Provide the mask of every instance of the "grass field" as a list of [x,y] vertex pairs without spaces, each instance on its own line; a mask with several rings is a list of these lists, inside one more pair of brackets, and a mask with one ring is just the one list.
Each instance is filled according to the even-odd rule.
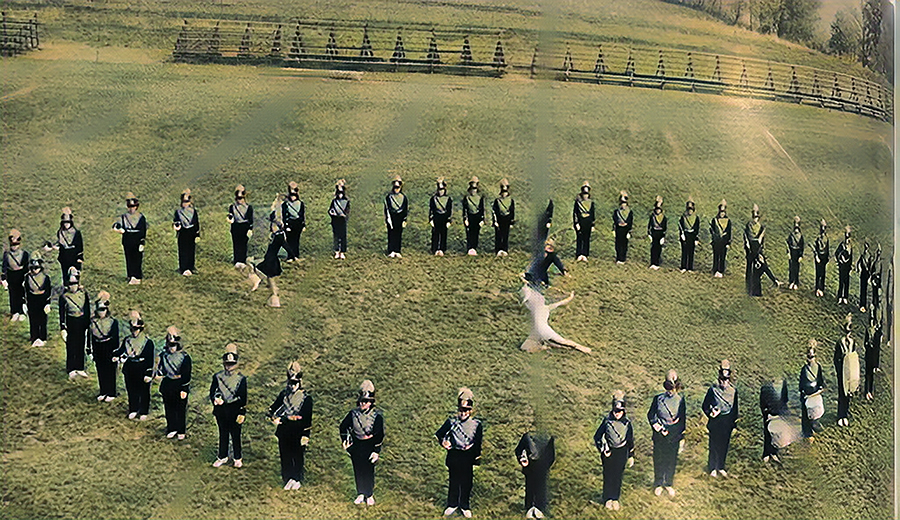
[[[689,195],[706,221],[724,196],[739,227],[757,202],[769,229],[769,259],[778,277],[787,278],[785,239],[795,213],[803,218],[807,241],[812,242],[820,217],[829,220],[833,248],[844,224],[891,249],[893,182],[890,125],[849,114],[757,100],[579,84],[414,75],[335,76],[264,68],[168,64],[152,37],[139,49],[85,47],[97,40],[59,17],[59,40],[48,40],[45,50],[3,62],[0,227],[22,229],[29,251],[54,235],[60,208],[70,204],[86,239],[86,289],[111,291],[114,315],[140,308],[156,341],[172,323],[181,328],[196,369],[185,442],[166,441],[159,397],[149,423],[126,421],[124,395],[110,405],[97,405],[95,379],[68,382],[64,375],[64,347],[57,334],[45,347],[31,348],[26,325],[2,320],[0,398],[2,409],[2,517],[10,518],[438,518],[447,484],[442,453],[431,435],[454,408],[456,387],[470,385],[486,427],[483,466],[476,471],[473,510],[481,518],[520,518],[522,485],[512,451],[524,430],[546,427],[557,436],[558,460],[551,473],[552,513],[557,518],[887,518],[893,517],[893,353],[885,350],[875,402],[853,401],[851,428],[836,428],[834,391],[829,392],[824,432],[816,443],[794,445],[782,467],[759,462],[762,444],[756,395],[762,379],[787,375],[796,404],[796,382],[808,338],[820,339],[829,388],[837,388],[828,360],[844,309],[834,304],[835,273],[830,269],[827,299],[812,297],[812,265],[804,265],[800,292],[771,290],[757,300],[744,296],[740,246],[732,248],[728,277],[712,279],[708,244],[698,254],[698,274],[677,272],[678,247],[666,247],[663,271],[647,271],[648,245],[637,231],[627,266],[614,265],[608,218],[620,188],[630,191],[639,231],[657,193],[664,197],[672,225]],[[283,309],[266,309],[264,290],[249,295],[246,281],[231,267],[226,209],[235,184],[243,183],[259,212],[289,180],[297,180],[308,210],[302,262],[287,267],[281,280]],[[451,255],[441,259],[428,256],[427,202],[436,176],[446,177],[457,200],[470,175],[479,175],[491,198],[501,177],[510,179],[520,215],[510,258],[465,257],[461,224],[451,227]],[[554,297],[575,290],[575,301],[555,312],[552,325],[565,336],[593,347],[593,355],[557,350],[529,356],[517,348],[528,332],[526,310],[517,302],[518,274],[527,264],[529,227],[549,196],[558,203],[553,228],[572,276],[554,280]],[[285,365],[300,358],[316,408],[306,487],[293,494],[280,490],[277,443],[263,414],[282,385]],[[364,377],[375,381],[388,435],[376,485],[377,507],[356,509],[349,461],[343,454],[335,431]],[[228,341],[237,341],[251,389],[243,469],[213,468],[216,428],[204,392]],[[679,369],[688,401],[687,446],[676,477],[677,498],[661,499],[652,494],[652,450],[645,412],[669,367]],[[625,474],[622,512],[614,515],[598,505],[602,471],[591,438],[616,387],[626,390],[636,435],[637,464]],[[700,402],[722,357],[734,365],[743,412],[729,458],[733,479],[713,481],[704,474],[707,450]],[[126,286],[119,235],[109,229],[127,190],[137,193],[150,224],[143,286]],[[184,187],[193,189],[203,228],[197,275],[187,280],[176,273],[175,241],[168,222]],[[394,173],[402,175],[412,208],[402,260],[385,259],[380,200]],[[590,263],[573,264],[570,202],[584,179],[590,180],[600,216]],[[327,207],[337,178],[347,178],[352,207],[347,261],[331,261]],[[538,23],[535,5],[488,11],[478,2],[469,9],[481,24]],[[409,3],[400,12],[411,19],[468,10],[456,4]],[[681,10],[686,33],[713,46],[714,23]],[[261,18],[274,12],[265,2],[226,7]],[[118,4],[98,2],[98,10],[84,10],[88,28]],[[156,16],[138,11],[121,14],[130,24],[146,24]],[[260,257],[266,240],[258,226],[250,247]],[[180,3],[147,3],[146,11],[177,9]],[[325,2],[306,6],[322,18],[331,14]],[[584,2],[560,5],[561,12],[584,13]],[[794,48],[747,35],[753,45],[780,45],[780,53]],[[210,17],[219,16],[212,4],[197,3]],[[57,263],[48,266],[59,283]]]

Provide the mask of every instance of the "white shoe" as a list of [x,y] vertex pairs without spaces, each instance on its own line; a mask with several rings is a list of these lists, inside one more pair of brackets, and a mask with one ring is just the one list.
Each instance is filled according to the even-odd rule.
[[402,254],[398,252],[398,253],[395,254],[395,258],[402,259]]
[[605,508],[611,510],[613,509],[613,501],[611,500],[607,500],[605,503]]
[[247,266],[243,263],[241,262],[237,262],[234,264],[234,268],[239,269],[246,267]]
[[466,518],[472,518],[472,514],[471,510],[462,510],[462,515]]
[[134,285],[140,285],[142,282],[142,280],[137,278],[135,278],[134,281]]
[[107,396],[103,395],[101,395],[97,397],[97,401],[100,402],[105,400]]
[[544,514],[537,508],[535,506],[534,511],[534,517],[538,519],[540,519],[544,518]]
[[77,376],[77,372],[75,371],[70,371],[68,374],[68,376],[70,380],[74,380]]
[[335,252],[334,255],[334,259],[340,259],[340,254],[339,252]]
[[177,432],[175,431],[171,431],[166,434],[166,438],[170,439],[174,438],[177,434]]
[[444,510],[443,515],[446,516],[450,516],[456,512],[457,508],[455,507],[448,507]]
[[439,256],[437,257],[443,256],[443,252],[439,250],[437,250],[436,252],[435,250],[434,256]]
[[11,317],[10,321],[14,322],[19,320],[20,314],[16,313],[14,313]]
[[36,339],[32,344],[33,347],[41,347],[45,345],[45,343],[44,341],[40,339]]
[[83,370],[78,370],[80,371],[76,371],[76,374],[81,377],[86,378],[88,378],[89,377],[87,373]]
[[342,252],[341,254],[340,252],[340,259],[346,259],[346,254]]
[[776,455],[772,455],[771,458],[772,461],[778,463],[780,463],[781,462],[779,457]]
[[117,398],[114,396],[106,396],[104,400],[104,401],[108,403],[113,401]]
[[675,489],[674,488],[670,486],[666,486],[666,488],[665,488],[668,493],[670,497],[674,497],[676,493]]
[[242,459],[235,459],[233,462],[233,466],[236,468],[240,468],[243,466]]
[[193,273],[189,270],[187,270],[182,273],[184,277],[185,276],[192,276]]
[[284,485],[283,489],[286,490],[290,490],[294,489],[293,486],[294,485],[296,481],[295,481],[291,479]]
[[654,489],[654,494],[657,496],[661,496],[661,495],[663,491],[663,487],[659,486]]
[[212,466],[216,468],[220,467],[227,463],[228,459],[227,457],[222,459],[217,459],[216,461],[212,463]]
[[719,470],[719,475],[722,477],[728,477],[728,473],[723,469],[721,470]]
[[300,481],[294,481],[294,482],[291,489],[293,490],[297,490],[301,488],[302,484]]
[[680,273],[684,273],[687,271],[684,269],[680,269],[679,271]]
[[148,420],[149,416],[147,415],[140,415],[138,419],[138,420],[143,421],[144,421]]
[[502,250],[497,254],[503,257],[507,257],[508,256],[508,252],[504,250]]
[[717,470],[713,470],[710,472],[710,476],[715,478],[716,477],[718,476],[718,472]]
[[770,461],[770,456],[766,455],[768,456],[764,456],[762,460],[767,463]]
[[619,265],[623,265],[626,263],[623,261],[616,261],[616,264]]
[[715,278],[723,278],[723,274],[719,272],[716,272],[714,275]]
[[261,279],[259,275],[254,272],[249,276],[250,281],[252,282],[252,286],[250,291],[253,292],[257,290],[261,282]]
[[358,495],[354,501],[354,504],[359,505],[363,504],[365,500],[365,496],[361,494],[359,495]]
[[389,258],[394,258],[396,254],[397,253],[391,252],[388,255]]
[[477,256],[477,251],[474,249],[469,249],[467,253],[470,256]]
[[525,515],[525,518],[528,519],[534,518],[534,513],[533,513],[535,508],[533,507],[532,507],[528,509]]
[[374,496],[368,496],[370,497],[366,498],[366,505],[369,506],[373,506],[375,505],[375,501]]
[[613,510],[617,511],[620,510],[620,504],[618,500],[614,500],[613,503]]
[[184,434],[178,434],[177,436],[177,440],[184,440],[186,437],[186,435]]
[[135,419],[137,416],[137,412],[132,412],[127,415],[128,420],[129,419]]

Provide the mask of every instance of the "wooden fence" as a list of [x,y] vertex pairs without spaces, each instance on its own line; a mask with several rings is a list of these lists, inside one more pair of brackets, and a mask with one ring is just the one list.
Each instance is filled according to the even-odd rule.
[[40,43],[39,36],[39,26],[36,13],[29,19],[25,19],[8,16],[6,12],[2,12],[2,20],[0,20],[0,53],[4,56],[12,56],[23,53],[30,50],[39,48]]

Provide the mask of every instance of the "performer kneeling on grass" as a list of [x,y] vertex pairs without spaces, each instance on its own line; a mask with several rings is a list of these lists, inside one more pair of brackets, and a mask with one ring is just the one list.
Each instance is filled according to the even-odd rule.
[[517,460],[525,477],[525,498],[526,518],[543,518],[548,509],[548,476],[550,468],[555,461],[555,441],[553,437],[545,433],[528,432],[523,435],[515,450]]
[[725,463],[732,435],[738,415],[738,396],[736,390],[731,381],[731,369],[729,360],[723,360],[720,365],[718,376],[718,382],[710,387],[704,400],[702,407],[703,411],[708,418],[709,448],[708,468],[712,477],[722,476],[727,477]]
[[177,435],[178,440],[184,440],[186,431],[186,414],[192,369],[192,361],[189,355],[184,352],[179,329],[171,325],[167,330],[164,351],[160,354],[155,376],[160,380],[159,391],[164,404],[167,423],[166,430],[166,438],[172,438]]
[[99,390],[98,401],[112,402],[117,396],[117,386],[116,382],[117,370],[117,363],[113,360],[115,351],[119,348],[119,330],[118,321],[111,317],[109,307],[110,294],[105,291],[100,291],[96,300],[94,314],[90,325],[88,337],[89,349],[93,356],[98,378]]
[[675,370],[669,370],[663,385],[666,391],[654,397],[647,415],[648,422],[654,430],[652,436],[653,442],[654,476],[655,494],[660,497],[664,489],[670,496],[674,496],[676,492],[673,486],[674,475],[676,470],[678,454],[683,450],[683,436],[685,428],[686,416],[685,400],[679,393],[682,386]]
[[281,463],[281,475],[285,490],[296,490],[300,488],[305,476],[305,454],[308,445],[312,422],[313,404],[312,398],[302,390],[302,371],[299,362],[295,361],[288,366],[286,388],[281,391],[269,409],[268,415],[277,427],[275,434],[278,440]]
[[145,324],[138,311],[131,311],[130,326],[131,334],[124,338],[120,346],[114,354],[113,361],[123,363],[122,371],[129,402],[129,419],[147,420],[149,416],[150,402],[150,387],[152,380],[154,357],[154,344],[144,333]]
[[470,389],[463,387],[458,391],[458,413],[448,418],[434,435],[447,452],[445,463],[448,469],[449,477],[447,507],[444,511],[444,516],[450,516],[460,508],[464,517],[471,518],[470,497],[473,484],[473,467],[480,464],[483,430],[482,421],[473,417],[474,395]]
[[594,443],[600,453],[603,467],[603,494],[602,498],[607,509],[620,510],[619,500],[621,492],[622,478],[626,465],[631,468],[634,464],[634,449],[633,426],[626,414],[624,392],[616,390],[613,395],[611,411],[603,420],[594,437]]
[[[285,241],[285,232],[283,223],[276,217],[274,209],[270,215],[270,238],[268,246],[262,262],[253,266],[249,276],[252,285],[251,292],[257,289],[261,281],[260,274],[266,276],[267,286],[271,289],[272,293],[267,303],[270,307],[280,307],[280,299],[278,295],[278,289],[274,279],[282,274],[281,262],[279,258],[278,254]],[[278,202],[277,197],[273,207]]]
[[568,297],[558,302],[547,305],[544,295],[529,281],[525,282],[522,289],[523,299],[522,303],[529,309],[531,317],[531,333],[520,348],[528,352],[534,352],[546,349],[551,346],[573,348],[585,353],[591,353],[591,349],[561,336],[550,327],[548,322],[550,313],[553,309],[570,302],[574,297],[574,291]]
[[357,407],[350,411],[339,425],[339,433],[343,447],[351,458],[354,473],[357,495],[354,503],[359,505],[364,503],[369,506],[375,505],[374,490],[375,465],[379,458],[384,436],[383,418],[381,413],[374,408],[375,398],[375,386],[370,380],[364,380],[360,386],[357,402]]
[[218,372],[213,376],[209,394],[209,398],[213,405],[213,413],[216,419],[219,435],[217,459],[212,465],[217,468],[228,462],[228,454],[229,436],[231,440],[233,461],[236,468],[242,467],[241,429],[245,418],[247,399],[247,378],[237,371],[238,359],[237,346],[231,343],[226,346],[226,351],[222,358],[224,370]]
[[87,332],[90,322],[90,300],[88,294],[80,284],[80,274],[77,268],[71,267],[69,271],[65,292],[59,297],[60,334],[66,345],[66,370],[71,380],[78,376],[88,378],[85,369],[85,355],[87,351]]

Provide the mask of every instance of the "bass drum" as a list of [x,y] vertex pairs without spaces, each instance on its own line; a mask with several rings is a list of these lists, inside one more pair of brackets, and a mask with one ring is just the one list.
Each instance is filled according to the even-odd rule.
[[816,395],[806,398],[806,405],[808,416],[810,420],[819,420],[824,414],[824,401],[821,393]]

